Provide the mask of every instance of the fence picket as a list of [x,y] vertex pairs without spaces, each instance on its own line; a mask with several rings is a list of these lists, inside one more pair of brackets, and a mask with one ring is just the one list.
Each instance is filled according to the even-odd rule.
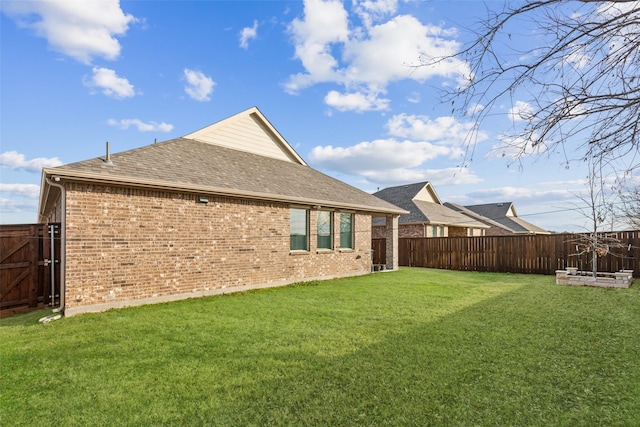
[[[567,233],[547,235],[524,235],[469,237],[405,238],[399,239],[399,265],[420,267],[474,271],[503,272],[554,275],[556,270],[572,266],[578,267],[582,270],[590,270],[590,254],[576,255],[575,241],[582,235]],[[617,271],[625,269],[634,271],[634,277],[640,277],[640,230],[631,231],[604,233],[608,236],[614,236],[623,244],[623,248],[612,248],[610,253],[598,258],[598,271]],[[380,251],[383,239],[373,239],[372,245],[377,263],[384,264],[384,251]]]

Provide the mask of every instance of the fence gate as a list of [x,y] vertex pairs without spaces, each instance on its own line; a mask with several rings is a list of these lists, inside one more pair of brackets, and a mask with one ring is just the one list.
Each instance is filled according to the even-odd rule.
[[54,306],[59,302],[60,252],[60,224],[22,224],[20,225],[0,225],[0,317],[4,317],[33,310],[47,306]]

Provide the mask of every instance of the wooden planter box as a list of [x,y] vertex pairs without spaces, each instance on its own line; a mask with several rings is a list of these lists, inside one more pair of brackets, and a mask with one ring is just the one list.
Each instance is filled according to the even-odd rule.
[[596,277],[593,277],[592,272],[579,271],[574,267],[569,267],[565,270],[556,270],[556,284],[560,285],[581,286],[589,286],[615,288],[629,288],[633,281],[633,270],[624,270],[614,273],[598,272]]

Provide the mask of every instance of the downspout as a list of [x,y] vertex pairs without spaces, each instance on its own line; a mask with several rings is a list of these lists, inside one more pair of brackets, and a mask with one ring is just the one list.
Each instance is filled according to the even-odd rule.
[[54,177],[53,181],[49,178],[45,176],[46,182],[51,186],[59,188],[61,193],[60,197],[61,209],[61,216],[60,237],[61,241],[60,248],[60,262],[59,266],[60,278],[60,298],[59,307],[53,311],[55,312],[64,312],[65,304],[66,282],[65,278],[66,274],[66,198],[66,194],[65,187],[58,182],[53,182],[61,179],[58,177]]

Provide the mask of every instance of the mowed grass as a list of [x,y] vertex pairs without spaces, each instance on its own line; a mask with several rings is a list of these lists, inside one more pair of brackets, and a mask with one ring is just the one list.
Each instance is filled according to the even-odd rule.
[[507,426],[596,425],[638,426],[640,418],[640,291],[637,286],[623,290],[555,286],[553,277],[541,276],[459,272],[409,268],[398,271],[252,292],[111,311],[38,324],[35,315],[0,320],[0,425],[61,425],[70,426],[107,425],[334,426],[365,425]]

